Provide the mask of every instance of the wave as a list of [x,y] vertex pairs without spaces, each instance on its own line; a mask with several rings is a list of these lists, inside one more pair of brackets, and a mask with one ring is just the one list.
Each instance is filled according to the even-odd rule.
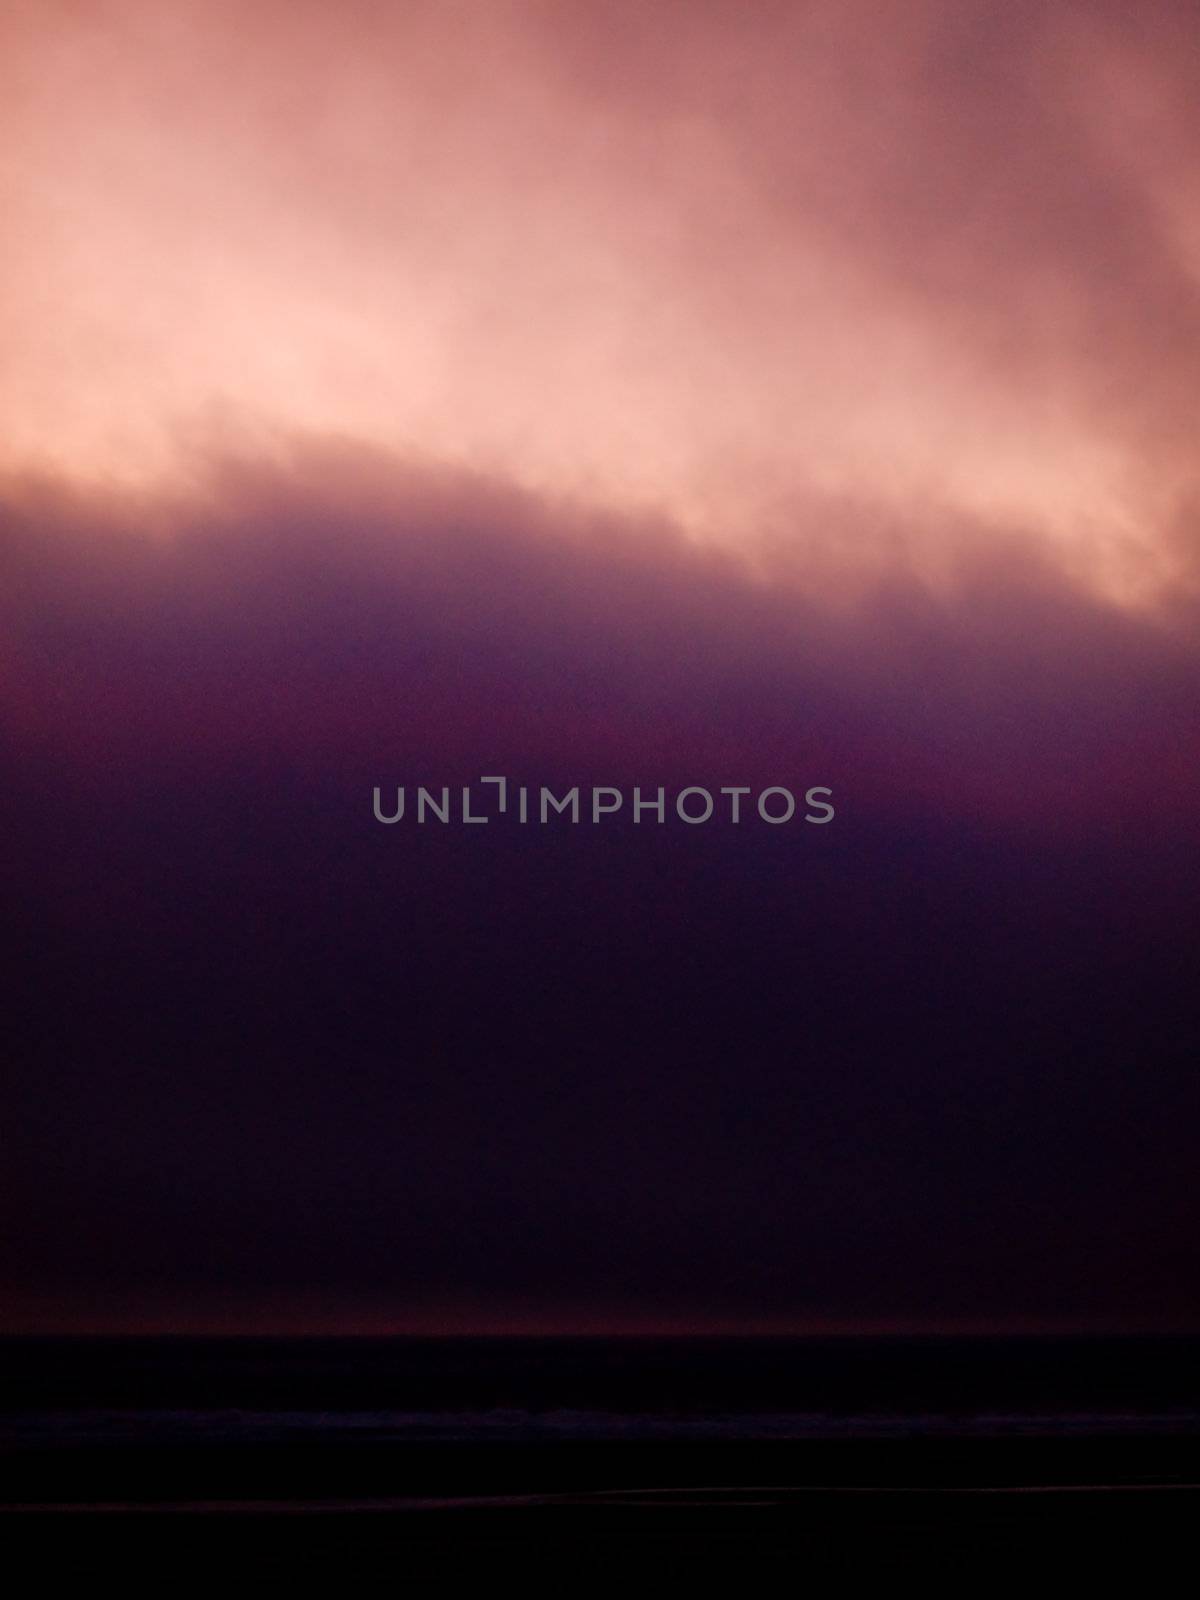
[[512,1409],[449,1411],[279,1411],[212,1409],[107,1409],[49,1410],[11,1415],[0,1422],[0,1436],[11,1445],[51,1445],[101,1443],[228,1442],[347,1441],[414,1442],[578,1440],[799,1440],[923,1438],[1078,1437],[1194,1434],[1200,1431],[1200,1413],[1193,1411],[1140,1412],[925,1414],[735,1413],[681,1414],[562,1409],[539,1411]]

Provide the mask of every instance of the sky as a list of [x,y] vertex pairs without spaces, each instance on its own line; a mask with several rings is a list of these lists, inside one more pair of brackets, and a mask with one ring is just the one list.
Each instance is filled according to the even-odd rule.
[[[0,17],[0,513],[0,901],[12,983],[0,1283],[14,1330],[395,1331],[1190,1328],[1197,1326],[1196,1051],[1200,309],[1200,144],[1194,8],[1180,3],[749,3],[5,0]],[[471,784],[490,772],[521,785],[829,787],[837,812],[829,826],[604,822],[381,827],[371,789]]]

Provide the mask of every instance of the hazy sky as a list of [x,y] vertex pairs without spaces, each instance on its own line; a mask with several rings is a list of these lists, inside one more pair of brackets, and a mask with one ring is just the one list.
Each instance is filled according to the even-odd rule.
[[[1185,1327],[1197,1324],[1196,1055],[1200,321],[1200,25],[1192,4],[517,0],[4,0],[0,8],[0,929],[11,952],[6,1180],[18,1224],[0,1242],[7,1324],[23,1328]],[[534,784],[832,786],[838,818],[827,828],[386,829],[371,818],[372,785],[460,784],[492,772]]]
[[[275,444],[296,428],[365,440],[433,463],[458,463],[591,504],[662,512],[696,533],[743,547],[819,548],[810,569],[859,569],[903,541],[906,561],[928,579],[998,526],[1066,563],[1078,580],[1123,600],[1156,598],[1191,569],[1180,527],[1194,518],[1200,266],[1194,11],[1188,4],[874,3],[758,3],[312,0],[7,0],[0,25],[1,191],[9,238],[1,279],[5,371],[0,420],[4,462],[151,485],[194,471],[196,450]],[[813,494],[870,503],[847,527],[812,509]]]

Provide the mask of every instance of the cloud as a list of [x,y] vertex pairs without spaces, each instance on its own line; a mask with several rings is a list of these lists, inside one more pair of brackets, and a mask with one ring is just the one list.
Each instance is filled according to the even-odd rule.
[[[14,1036],[12,1189],[25,1226],[5,1239],[0,1262],[22,1325],[131,1325],[346,1326],[1175,1325],[1194,1321],[1194,966],[1197,621],[1198,119],[1187,79],[1189,5],[876,4],[464,5],[15,0],[0,22],[0,195],[15,243],[0,271],[0,732],[10,759],[0,804]],[[369,813],[372,785],[464,784],[492,771],[529,783],[830,785],[839,813],[829,828],[381,828]]]
[[[59,486],[9,490],[5,514],[3,732],[12,759],[3,805],[14,1022],[12,1185],[27,1226],[4,1246],[20,1324],[369,1327],[1181,1324],[1190,1316],[1184,1256],[1192,1222],[1195,648],[1181,630],[1085,598],[1054,569],[991,553],[938,598],[897,567],[841,610],[669,527],[541,500],[518,486],[307,440],[281,465],[210,461],[191,498],[73,498]],[[471,782],[487,771],[534,783],[831,785],[839,814],[826,828],[380,827],[370,816],[371,785]],[[829,501],[820,516],[886,521],[885,510]]]
[[298,440],[286,462],[212,461],[191,496],[79,498],[52,485],[9,491],[5,599],[10,647],[3,703],[10,726],[51,769],[73,762],[98,775],[117,758],[136,766],[157,747],[177,761],[206,763],[214,753],[353,761],[358,772],[402,758],[415,782],[418,756],[466,769],[492,758],[635,771],[640,764],[759,774],[835,771],[866,812],[883,817],[931,812],[954,820],[1054,834],[1065,827],[1106,830],[1120,813],[1173,826],[1190,805],[1190,689],[1197,665],[1186,611],[1138,617],[1079,593],[1052,564],[1034,565],[1020,532],[948,526],[943,538],[986,551],[934,589],[910,574],[910,526],[883,505],[814,496],[796,510],[816,545],[832,528],[847,545],[866,533],[892,560],[831,604],[829,581],[813,594],[811,563],[792,548],[755,562],[693,543],[676,527],[534,496],[515,483],[399,462],[355,446]]
[[[297,429],[331,433],[626,512],[650,511],[733,548],[788,545],[807,536],[796,499],[859,497],[907,517],[916,571],[940,570],[963,553],[947,541],[1014,525],[1079,584],[1129,603],[1162,597],[1182,581],[1168,530],[1196,493],[1191,431],[1198,363],[1196,120],[1179,66],[1186,6],[1067,8],[978,4],[697,5],[681,25],[670,6],[505,4],[477,7],[294,4],[245,8],[112,3],[10,7],[5,72],[5,201],[18,245],[4,268],[8,370],[0,412],[9,463],[159,485],[184,473],[197,441],[267,446]],[[832,526],[820,539],[835,561],[876,562],[876,550]]]

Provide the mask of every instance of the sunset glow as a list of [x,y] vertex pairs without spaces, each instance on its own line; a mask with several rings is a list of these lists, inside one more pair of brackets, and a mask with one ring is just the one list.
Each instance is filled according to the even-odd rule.
[[1191,577],[1177,531],[1197,488],[1193,428],[1200,387],[1195,116],[1177,54],[1173,11],[1150,6],[1158,27],[1123,28],[1121,7],[1024,8],[1001,29],[989,7],[762,4],[748,27],[740,4],[682,7],[516,3],[156,4],[149,0],[19,0],[5,7],[0,50],[1,186],[10,242],[2,272],[0,443],[5,468],[156,489],[191,481],[215,452],[282,449],[297,433],[356,439],[420,463],[466,467],[590,507],[662,515],[695,537],[788,560],[793,580],[813,586],[894,560],[898,540],[918,577],[933,582],[999,537],[1025,542],[1087,587],[1122,601],[1157,601]]

